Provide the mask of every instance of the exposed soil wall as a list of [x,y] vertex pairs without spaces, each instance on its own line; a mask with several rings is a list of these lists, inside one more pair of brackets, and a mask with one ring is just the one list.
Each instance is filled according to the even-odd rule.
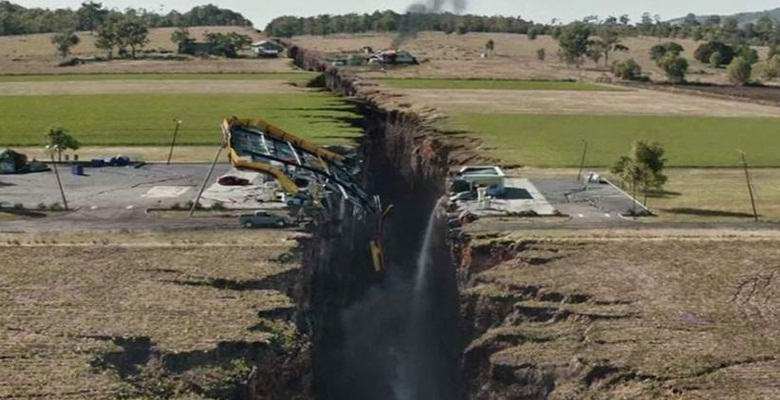
[[[457,164],[464,147],[445,138],[429,127],[424,117],[404,110],[387,110],[374,99],[375,91],[350,72],[330,67],[322,61],[322,54],[291,45],[289,54],[301,68],[323,72],[323,83],[329,90],[356,99],[360,105],[365,133],[361,143],[365,184],[371,194],[380,196],[384,206],[394,205],[383,229],[386,270],[379,273],[373,270],[369,250],[369,241],[377,232],[376,218],[353,217],[351,212],[334,212],[323,217],[306,249],[304,260],[304,275],[299,292],[299,326],[310,335],[312,343],[313,391],[318,399],[370,398],[375,399],[462,399],[460,364],[462,346],[455,270],[447,241],[446,219],[431,217],[432,211],[445,190],[445,182],[450,167]],[[430,234],[432,278],[425,282],[424,294],[420,294],[412,283],[417,274],[422,244],[426,237],[426,230]]]

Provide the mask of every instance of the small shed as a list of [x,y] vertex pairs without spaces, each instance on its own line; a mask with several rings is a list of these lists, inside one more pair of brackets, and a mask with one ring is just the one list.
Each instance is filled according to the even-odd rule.
[[259,57],[275,58],[280,56],[284,52],[285,48],[280,44],[274,41],[269,40],[257,41],[259,42],[252,43],[251,47],[253,52]]
[[478,187],[482,187],[487,188],[492,195],[499,195],[504,193],[505,189],[505,175],[501,168],[497,166],[465,166],[458,173],[456,179],[457,180],[467,183],[473,190]]

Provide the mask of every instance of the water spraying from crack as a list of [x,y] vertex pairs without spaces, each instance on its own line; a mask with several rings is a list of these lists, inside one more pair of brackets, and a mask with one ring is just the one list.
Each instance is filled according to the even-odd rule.
[[436,224],[441,215],[439,213],[441,200],[434,205],[433,211],[431,211],[424,235],[423,243],[417,260],[417,269],[414,287],[415,298],[419,297],[425,289],[426,283],[433,261],[431,252],[431,248],[433,244]]

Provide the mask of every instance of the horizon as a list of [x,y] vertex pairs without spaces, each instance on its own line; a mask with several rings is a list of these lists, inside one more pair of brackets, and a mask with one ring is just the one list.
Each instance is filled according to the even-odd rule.
[[[738,5],[722,0],[706,2],[701,0],[682,3],[668,0],[658,1],[652,8],[635,4],[626,4],[613,0],[599,0],[585,4],[553,3],[514,5],[512,0],[493,0],[468,5],[461,14],[517,16],[539,23],[549,23],[554,20],[566,23],[593,15],[601,17],[629,15],[633,23],[638,21],[644,12],[649,12],[653,15],[660,15],[664,21],[686,16],[689,12],[698,15],[729,15],[739,13],[768,11],[778,7],[778,3],[767,0],[756,0]],[[259,6],[246,0],[205,1],[175,0],[163,5],[154,0],[143,0],[132,2],[121,0],[102,1],[104,7],[112,9],[141,8],[154,12],[166,13],[172,10],[185,12],[196,6],[209,4],[239,12],[252,22],[255,28],[264,29],[268,22],[277,17],[284,16],[308,17],[325,14],[370,13],[377,11],[391,10],[402,13],[413,3],[406,0],[369,1],[356,8],[351,2],[337,0],[327,4],[309,4],[304,0],[289,1],[284,3]],[[58,8],[78,8],[84,0],[26,0],[15,3],[25,7]]]

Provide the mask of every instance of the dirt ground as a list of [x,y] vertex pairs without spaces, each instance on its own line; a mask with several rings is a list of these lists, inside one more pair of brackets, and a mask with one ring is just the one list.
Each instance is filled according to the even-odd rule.
[[[369,72],[365,76],[434,77],[462,78],[545,79],[595,79],[608,74],[603,59],[599,66],[590,61],[581,69],[570,68],[558,60],[558,43],[551,36],[540,36],[535,40],[529,40],[526,35],[487,33],[470,33],[463,35],[449,35],[439,32],[424,32],[399,46],[415,54],[422,63],[418,67],[401,68],[387,72],[377,71]],[[293,40],[307,47],[333,53],[355,51],[364,46],[371,46],[375,49],[389,48],[395,36],[389,34],[365,34],[357,35],[302,36]],[[649,58],[649,49],[660,41],[655,38],[640,37],[636,38],[624,38],[623,43],[631,50],[624,53],[616,53],[610,58],[614,60],[634,58],[653,79],[663,79],[663,74]],[[686,49],[684,56],[691,61],[689,81],[726,82],[724,70],[715,70],[693,59],[693,53],[698,44],[691,40],[674,39]],[[480,58],[488,39],[493,39],[496,47],[495,54],[487,58]],[[538,61],[536,53],[538,49],[545,49],[546,61]],[[759,53],[766,54],[767,49],[762,48]]]
[[755,104],[743,102],[717,99],[691,95],[670,93],[652,90],[592,91],[574,93],[566,91],[476,90],[394,89],[387,89],[398,96],[392,98],[393,102],[410,104],[417,108],[435,108],[449,114],[473,112],[477,109],[481,113],[569,114],[626,115],[680,115],[726,117],[777,117],[780,113],[780,108],[773,106]]
[[0,82],[0,96],[6,96],[67,95],[124,94],[170,94],[174,93],[187,94],[230,94],[283,93],[299,93],[304,90],[294,86],[283,80],[253,80],[219,80],[215,81],[203,80],[155,80],[149,81],[129,80],[78,82]]
[[777,354],[780,307],[777,294],[780,289],[776,261],[780,254],[777,239],[670,239],[644,240],[638,237],[606,240],[573,239],[569,241],[533,239],[517,234],[512,237],[481,241],[470,263],[470,288],[464,292],[467,313],[474,314],[474,338],[466,352],[467,373],[481,377],[470,394],[500,396],[534,390],[554,398],[675,399],[764,399],[780,397],[780,359]]
[[286,294],[297,271],[297,264],[284,256],[295,247],[294,234],[286,232],[254,231],[239,234],[202,232],[114,234],[71,233],[65,234],[0,234],[0,251],[4,259],[0,277],[0,377],[0,399],[40,398],[74,399],[79,398],[228,397],[268,347],[268,343],[287,323],[277,319],[292,306]]

